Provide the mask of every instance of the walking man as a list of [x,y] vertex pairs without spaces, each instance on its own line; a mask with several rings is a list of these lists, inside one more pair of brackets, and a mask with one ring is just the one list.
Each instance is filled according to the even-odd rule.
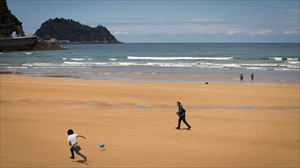
[[186,129],[190,130],[191,128],[191,127],[187,122],[185,118],[185,112],[186,112],[185,110],[179,101],[177,103],[178,108],[178,112],[175,114],[177,114],[179,118],[178,121],[178,127],[177,125],[176,129],[180,129],[181,121],[182,121],[189,127]]

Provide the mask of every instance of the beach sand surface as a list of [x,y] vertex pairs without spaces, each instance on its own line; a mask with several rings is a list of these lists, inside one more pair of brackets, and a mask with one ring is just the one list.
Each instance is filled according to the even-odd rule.
[[[207,85],[200,83],[167,83],[112,81],[41,77],[32,77],[20,75],[0,75],[0,90],[1,148],[0,167],[239,167],[283,167],[300,167],[299,147],[300,143],[299,92],[299,84],[274,84],[238,83],[233,84],[211,83]],[[88,161],[82,164],[80,156],[71,161],[66,132],[70,127],[78,134],[84,135],[86,139],[78,139],[82,152],[88,156]],[[187,112],[187,120],[192,126],[191,130],[177,130],[176,101],[181,101]],[[105,151],[98,148],[101,143],[105,143]],[[182,122],[182,129],[186,127]]]

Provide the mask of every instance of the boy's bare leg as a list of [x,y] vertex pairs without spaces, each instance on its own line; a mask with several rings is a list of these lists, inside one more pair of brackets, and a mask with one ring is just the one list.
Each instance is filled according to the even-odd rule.
[[78,150],[75,150],[76,154],[77,154],[83,158],[85,162],[86,160],[87,162],[87,157]]

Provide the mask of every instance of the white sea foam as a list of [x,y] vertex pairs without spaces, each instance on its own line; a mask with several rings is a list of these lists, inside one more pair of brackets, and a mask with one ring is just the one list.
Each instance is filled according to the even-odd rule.
[[33,53],[31,52],[23,52],[27,55],[31,55]]
[[131,56],[127,56],[127,59],[132,60],[230,60],[234,58],[232,57],[143,57]]
[[166,67],[199,68],[212,69],[243,68],[248,69],[265,70],[277,68],[282,69],[284,68],[294,70],[298,70],[300,69],[299,65],[295,64],[283,63],[278,64],[274,63],[250,64],[225,63],[216,63],[203,61],[199,62],[163,62],[165,61],[159,62],[138,62],[140,61],[134,62],[118,62],[114,61],[106,62],[81,61],[65,61],[62,63],[31,63],[23,64],[22,63],[23,67],[34,68],[48,68],[46,67],[53,68],[57,67],[64,68],[70,68],[74,67],[83,68],[106,67],[104,66],[119,67],[135,66],[162,67]]
[[279,71],[296,71],[294,70],[299,71],[299,68],[298,70],[296,69],[283,68],[274,68],[274,70]]
[[283,66],[285,65],[277,64],[268,63],[264,63],[262,64],[241,64],[241,66],[248,67],[278,67]]
[[288,63],[293,64],[300,64],[300,61],[288,61]]
[[67,60],[67,58],[62,58],[62,60]]
[[72,62],[64,61],[64,64],[73,65],[80,65],[87,64],[87,62]]
[[100,62],[70,62],[66,61],[65,60],[64,65],[69,66],[96,66],[103,65],[107,65],[110,63]]
[[57,64],[47,63],[24,63],[26,64],[22,64],[22,66],[29,67],[35,67],[33,66],[44,67],[54,66]]
[[116,61],[118,59],[116,58],[109,58],[110,61]]
[[82,61],[87,60],[90,61],[94,59],[90,58],[71,58],[71,60],[76,61]]
[[127,62],[115,62],[113,63],[112,64],[112,65],[119,66],[133,66],[142,65],[146,65],[142,63]]
[[267,68],[263,67],[246,67],[246,69],[251,70],[269,70]]
[[269,57],[270,60],[281,61],[287,61],[285,60],[290,61],[297,61],[300,59],[298,58],[294,58],[280,57]]
[[300,59],[298,58],[287,58],[288,61],[298,61]]
[[286,65],[286,67],[293,69],[300,69],[300,65]]
[[270,60],[281,61],[284,59],[281,57],[269,57]]
[[194,65],[190,63],[161,63],[147,62],[149,63],[144,64],[148,66],[152,66],[156,67],[154,66],[163,67],[191,67]]
[[223,64],[224,67],[231,68],[240,68],[242,66],[238,64]]
[[26,69],[28,67],[17,67],[13,66],[9,66],[5,68],[12,69]]

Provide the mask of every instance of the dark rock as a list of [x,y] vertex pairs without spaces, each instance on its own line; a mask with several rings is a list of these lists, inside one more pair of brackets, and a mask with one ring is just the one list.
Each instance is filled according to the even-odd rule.
[[[35,50],[50,50],[63,49],[59,46],[58,41],[46,41],[38,37],[33,36],[27,37],[25,37],[25,34],[22,27],[22,23],[14,16],[8,8],[6,0],[0,0],[0,51],[14,51]],[[18,37],[14,38],[12,38],[12,34],[15,32]]]
[[32,36],[31,37],[27,37],[11,38],[0,38],[0,51],[17,51],[36,50],[55,50],[62,49],[59,44],[58,41],[53,40],[51,41],[46,41],[38,37]]
[[0,38],[11,37],[13,36],[11,35],[15,32],[18,37],[21,36],[25,36],[25,34],[22,27],[22,23],[14,16],[8,8],[6,0],[0,0]]
[[60,50],[65,48],[60,47],[59,42],[56,40],[45,41],[45,40],[39,37],[38,36],[34,44],[33,49],[34,50]]
[[43,23],[42,24],[40,28],[34,34],[47,40],[48,40],[52,38],[58,39],[60,41],[68,41],[72,43],[120,43],[109,31],[108,29],[103,26],[99,25],[98,26],[94,28],[87,25],[84,25],[71,19],[57,18],[53,19],[50,19]]

